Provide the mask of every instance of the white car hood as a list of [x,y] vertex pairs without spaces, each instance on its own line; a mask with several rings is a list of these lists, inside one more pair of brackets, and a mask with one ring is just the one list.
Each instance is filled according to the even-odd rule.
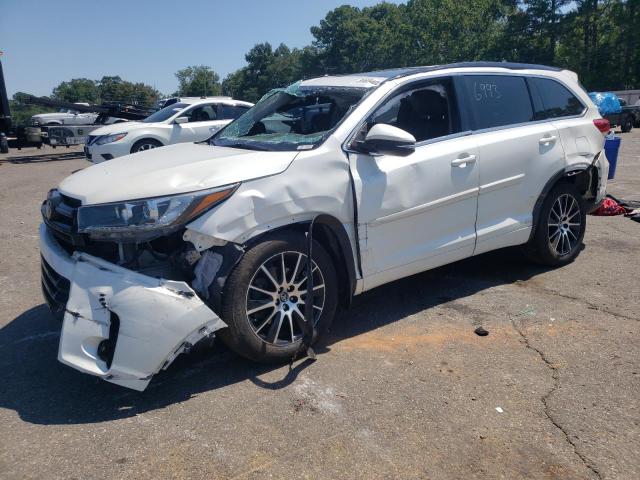
[[131,122],[128,121],[119,123],[106,125],[96,129],[91,132],[91,136],[96,136],[109,135],[118,133],[129,132],[137,129],[144,128],[157,125],[154,123]]
[[83,204],[94,204],[162,196],[200,190],[277,174],[285,170],[299,152],[265,152],[223,147],[215,147],[207,144],[181,143],[121,157],[86,168],[68,177],[59,184],[60,192],[71,197],[81,200]]

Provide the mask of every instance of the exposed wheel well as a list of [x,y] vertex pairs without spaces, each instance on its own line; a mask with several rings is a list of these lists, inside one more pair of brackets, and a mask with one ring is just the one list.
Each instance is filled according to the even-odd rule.
[[538,221],[541,208],[544,201],[548,193],[557,185],[562,183],[575,185],[578,190],[586,201],[588,206],[587,211],[591,211],[595,206],[595,200],[598,189],[598,171],[596,166],[592,165],[568,171],[564,170],[557,173],[548,181],[535,204],[533,213],[532,234],[535,232]]

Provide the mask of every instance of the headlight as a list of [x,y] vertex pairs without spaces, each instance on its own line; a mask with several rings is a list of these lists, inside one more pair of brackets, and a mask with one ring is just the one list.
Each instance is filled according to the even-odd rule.
[[128,238],[136,240],[149,240],[179,229],[183,225],[227,198],[233,193],[239,184],[235,184],[217,188],[176,195],[104,204],[85,206],[80,207],[78,211],[78,229],[80,233],[89,233],[92,237],[113,238]]
[[95,144],[100,145],[102,145],[115,142],[120,140],[127,136],[127,132],[121,132],[123,133],[119,133],[110,135],[105,135],[101,136],[96,140]]

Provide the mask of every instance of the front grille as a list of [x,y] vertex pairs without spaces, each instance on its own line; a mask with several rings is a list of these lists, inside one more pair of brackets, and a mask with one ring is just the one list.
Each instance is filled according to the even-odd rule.
[[78,209],[81,205],[81,201],[63,194],[56,193],[43,203],[41,210],[43,219],[49,231],[61,247],[70,255],[77,251],[84,252],[104,259],[115,263],[118,259],[118,244],[114,242],[104,241],[105,242],[93,241],[87,235],[78,233],[77,218]]
[[45,301],[55,317],[59,320],[63,318],[67,302],[69,298],[70,286],[70,281],[56,272],[46,261],[42,256],[41,259],[41,287]]
[[77,211],[81,203],[79,200],[60,194],[51,197],[43,203],[41,210],[43,219],[49,230],[53,235],[64,250],[70,254],[76,249],[75,246],[83,243],[81,238],[77,233]]

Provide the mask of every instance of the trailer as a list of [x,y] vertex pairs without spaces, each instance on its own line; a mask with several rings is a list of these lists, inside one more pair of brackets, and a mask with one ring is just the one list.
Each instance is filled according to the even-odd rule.
[[68,146],[83,144],[88,134],[92,131],[106,124],[136,120],[142,120],[157,110],[153,107],[117,101],[105,102],[99,105],[79,104],[56,100],[45,97],[28,96],[25,103],[58,108],[65,108],[85,112],[92,112],[98,114],[93,124],[83,125],[37,125],[13,126],[2,66],[0,61],[0,153],[8,153],[10,147],[20,149],[28,147],[34,147],[41,148],[43,144],[48,144],[54,147],[59,146]]
[[29,136],[34,140],[39,135],[42,142],[54,146],[68,146],[84,144],[86,138],[90,132],[104,125],[132,120],[141,120],[153,113],[155,109],[148,106],[134,105],[130,103],[117,101],[105,102],[99,105],[86,104],[86,105],[56,100],[45,97],[27,96],[26,103],[64,109],[72,109],[81,112],[90,112],[98,114],[93,124],[73,125],[69,124],[59,125],[45,125],[39,126],[33,125],[29,127],[31,130]]

